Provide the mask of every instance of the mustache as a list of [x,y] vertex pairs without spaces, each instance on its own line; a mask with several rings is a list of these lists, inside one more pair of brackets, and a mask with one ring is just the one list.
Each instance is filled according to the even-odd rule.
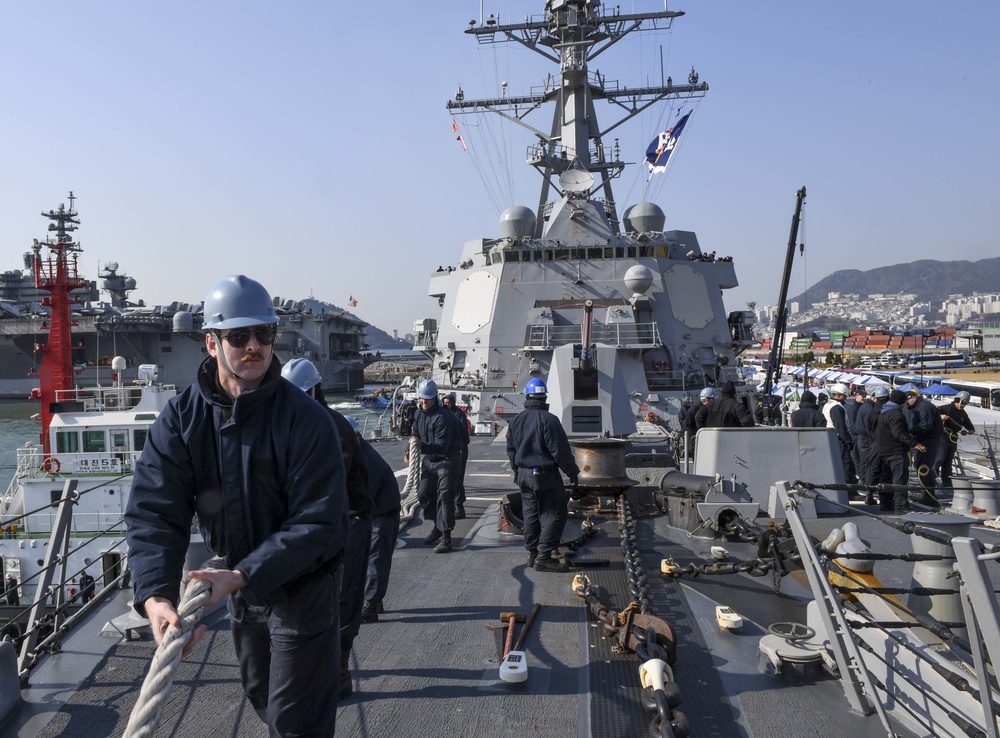
[[256,351],[252,351],[244,354],[241,358],[241,362],[244,362],[252,360],[263,360],[264,358],[263,353]]

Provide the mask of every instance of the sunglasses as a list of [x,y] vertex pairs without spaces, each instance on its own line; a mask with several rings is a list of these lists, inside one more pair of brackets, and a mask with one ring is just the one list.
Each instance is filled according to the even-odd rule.
[[250,328],[244,328],[232,329],[220,338],[224,340],[231,346],[235,348],[241,348],[246,346],[249,342],[252,334],[261,345],[270,345],[274,342],[277,332],[277,325],[267,325]]

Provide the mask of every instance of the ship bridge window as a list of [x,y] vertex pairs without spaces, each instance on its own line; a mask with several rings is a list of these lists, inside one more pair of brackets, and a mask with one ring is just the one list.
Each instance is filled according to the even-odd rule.
[[535,250],[531,252],[532,261],[543,261],[545,254],[540,250]]
[[132,450],[137,452],[143,449],[148,433],[148,429],[133,429],[133,439]]
[[650,245],[643,245],[639,247],[638,257],[653,257],[653,247]]
[[550,249],[544,250],[544,255],[543,259],[546,261],[550,261],[554,260],[554,251]]
[[56,449],[57,453],[79,453],[80,450],[78,433],[74,431],[58,431],[56,434]]
[[656,247],[657,256],[665,258],[665,257],[669,256],[669,247],[661,245]]
[[629,246],[627,249],[627,258],[637,258],[636,249],[637,248],[633,246]]
[[603,258],[603,249],[599,247],[595,248],[589,248],[587,251],[587,259],[599,259]]
[[555,260],[559,261],[566,260],[570,259],[570,254],[568,249],[557,249],[555,252]]
[[88,430],[83,432],[83,449],[84,453],[102,453],[106,451],[106,438],[103,430]]
[[504,251],[505,255],[505,261],[510,262],[520,262],[520,251],[515,250]]
[[615,258],[620,259],[624,258],[625,252],[624,247],[615,247],[614,251],[615,253]]

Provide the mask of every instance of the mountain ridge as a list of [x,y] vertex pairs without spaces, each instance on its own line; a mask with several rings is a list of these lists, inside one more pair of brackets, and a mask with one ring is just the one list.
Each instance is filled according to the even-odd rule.
[[839,270],[820,280],[797,296],[789,298],[789,301],[798,301],[802,310],[808,310],[818,302],[825,302],[829,292],[857,293],[866,297],[875,294],[915,294],[917,302],[930,302],[935,310],[940,309],[940,303],[952,295],[970,295],[976,292],[987,293],[1000,291],[1000,256],[976,261],[963,260],[955,261],[921,260],[872,269],[865,271],[854,269]]

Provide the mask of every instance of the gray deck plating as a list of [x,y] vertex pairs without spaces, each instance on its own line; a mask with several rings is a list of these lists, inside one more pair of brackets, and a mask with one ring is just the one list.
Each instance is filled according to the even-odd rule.
[[[527,570],[522,540],[497,533],[498,499],[512,488],[500,445],[477,437],[467,479],[470,519],[458,523],[455,552],[438,556],[421,543],[430,523],[407,527],[396,555],[385,612],[378,622],[363,625],[352,658],[355,695],[339,707],[337,736],[433,735],[648,736],[649,717],[639,705],[638,659],[614,654],[593,617],[571,590],[569,576]],[[756,641],[770,622],[804,619],[805,590],[788,576],[776,597],[771,577],[755,579],[745,575],[664,581],[658,574],[660,559],[671,554],[682,563],[705,560],[709,543],[667,526],[664,517],[639,519],[637,532],[651,586],[653,612],[672,623],[678,636],[677,679],[694,736],[884,736],[876,720],[849,714],[836,681],[807,686],[762,676],[757,669]],[[65,641],[63,653],[45,658],[33,677],[23,710],[0,729],[1,736],[121,735],[152,655],[152,641],[117,641],[97,636],[111,609],[118,615],[127,599],[124,594]],[[243,697],[225,616],[218,614],[209,619],[210,633],[192,657],[181,664],[157,736],[265,736],[266,731]],[[524,645],[529,661],[529,680],[523,685],[507,685],[498,679],[499,632],[486,630],[505,609],[527,612],[536,601],[544,606]],[[599,535],[582,548],[580,558],[610,557],[612,566],[586,572],[618,610],[628,602],[616,520],[600,521]],[[904,536],[868,518],[853,516],[865,538],[902,550]],[[716,602],[734,606],[748,621],[740,633],[721,633],[713,621]],[[886,584],[909,584],[909,566],[888,561],[878,566]],[[386,443],[379,450],[399,469],[404,444]],[[813,534],[823,536],[843,519],[809,521]],[[725,543],[735,559],[754,555],[750,544]],[[577,536],[579,521],[571,520],[565,538]]]

